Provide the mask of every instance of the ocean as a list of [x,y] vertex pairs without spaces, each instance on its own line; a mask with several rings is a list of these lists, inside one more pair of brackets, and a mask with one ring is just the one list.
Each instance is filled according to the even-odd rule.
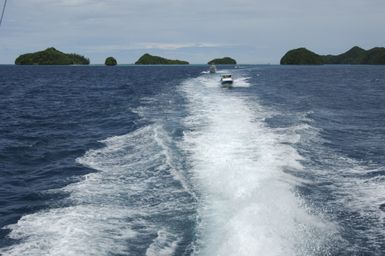
[[[385,255],[385,66],[304,66],[242,65],[235,67],[219,67],[219,74],[208,74],[206,65],[171,66],[3,66],[0,72],[0,255],[20,256],[63,255],[233,255],[307,255]],[[229,90],[220,86],[220,73],[232,73],[235,86]]]

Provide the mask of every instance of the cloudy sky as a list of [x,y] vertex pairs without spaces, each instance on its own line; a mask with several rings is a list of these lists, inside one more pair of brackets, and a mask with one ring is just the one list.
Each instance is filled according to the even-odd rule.
[[[280,58],[288,49],[305,47],[322,54],[330,53],[334,54],[343,52],[355,45],[368,49],[377,46],[385,46],[385,0],[164,0],[9,0],[0,33],[0,64],[12,63],[19,54],[40,50],[53,46],[62,51],[79,53],[89,57],[94,64],[103,63],[106,57],[115,56],[119,63],[133,63],[144,53],[148,53],[186,60],[192,63],[206,63],[210,58],[226,56],[234,57],[240,63],[250,64],[279,63]],[[4,0],[0,0],[1,6]]]

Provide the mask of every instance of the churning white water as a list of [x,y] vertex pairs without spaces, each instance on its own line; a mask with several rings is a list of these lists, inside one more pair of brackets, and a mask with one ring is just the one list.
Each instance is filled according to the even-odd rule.
[[[274,129],[265,126],[264,120],[273,114],[249,97],[243,96],[241,90],[229,90],[220,87],[218,76],[205,74],[197,78],[187,80],[180,86],[179,95],[186,99],[186,114],[178,113],[181,107],[172,101],[173,94],[162,95],[172,111],[162,103],[156,104],[147,99],[152,107],[143,114],[150,124],[128,134],[109,138],[103,141],[103,147],[92,149],[77,159],[78,163],[93,169],[92,173],[86,175],[80,180],[55,192],[68,194],[67,198],[56,207],[24,216],[15,224],[8,226],[11,231],[9,236],[19,242],[0,250],[0,254],[11,255],[173,255],[180,253],[199,255],[327,255],[327,243],[336,230],[333,224],[323,220],[322,215],[312,212],[295,191],[295,185],[304,182],[288,174],[287,170],[302,171],[301,156],[293,146],[301,137],[295,130],[302,127]],[[164,126],[170,125],[171,119],[178,119],[173,125],[185,132],[177,143]],[[235,87],[250,87],[247,77],[235,76]],[[183,128],[177,122],[184,117]]]
[[[184,205],[186,198],[186,191],[183,185],[174,186],[175,180],[179,184],[184,184],[171,165],[163,136],[162,127],[154,125],[150,125],[126,135],[109,138],[103,141],[104,147],[88,151],[85,155],[76,160],[80,163],[97,171],[86,175],[81,181],[66,186],[56,192],[69,194],[67,206],[62,206],[24,216],[15,224],[8,226],[11,230],[10,237],[21,241],[17,244],[0,250],[0,255],[29,256],[54,255],[60,256],[85,255],[171,255],[177,247],[181,234],[168,224],[167,218],[161,217],[174,211],[181,212],[190,205]],[[164,218],[164,222],[156,220]],[[171,196],[177,199],[169,200]]]
[[[321,216],[310,214],[305,203],[295,194],[295,185],[298,181],[293,176],[286,174],[285,170],[301,170],[301,157],[292,145],[297,141],[299,136],[265,127],[263,120],[271,114],[256,103],[242,97],[241,93],[219,87],[217,78],[204,75],[198,78],[186,81],[182,89],[189,102],[190,115],[185,121],[189,131],[185,135],[183,146],[191,157],[193,178],[202,195],[199,210],[200,221],[198,230],[199,236],[197,255],[315,255],[321,252],[327,256],[324,246],[329,235],[336,232],[334,226],[322,220]],[[247,86],[247,78],[238,78],[243,87]]]

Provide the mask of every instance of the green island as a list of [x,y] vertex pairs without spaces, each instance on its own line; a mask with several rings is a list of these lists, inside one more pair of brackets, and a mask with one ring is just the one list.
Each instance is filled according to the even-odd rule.
[[334,64],[342,64],[383,65],[385,64],[385,48],[381,47],[377,47],[367,50],[365,50],[357,46],[355,46],[343,54],[336,55],[320,55],[313,52],[305,48],[300,48],[288,51],[281,59],[280,64],[283,65],[311,65]]
[[208,62],[209,65],[213,65],[213,64],[218,65],[225,64],[223,65],[230,64],[235,64],[233,65],[237,64],[236,60],[232,58],[228,57],[223,57],[225,58],[217,58],[212,60]]
[[135,64],[140,65],[179,65],[184,64],[182,65],[188,64],[190,63],[186,61],[176,60],[172,60],[157,56],[155,56],[151,55],[147,53],[143,55],[135,62]]
[[107,66],[113,66],[117,65],[117,62],[115,58],[113,57],[108,57],[107,59],[106,57],[105,64]]
[[15,63],[17,65],[86,65],[90,64],[89,59],[81,55],[73,53],[67,54],[60,51],[52,47],[45,50],[32,53],[23,54],[16,58]]

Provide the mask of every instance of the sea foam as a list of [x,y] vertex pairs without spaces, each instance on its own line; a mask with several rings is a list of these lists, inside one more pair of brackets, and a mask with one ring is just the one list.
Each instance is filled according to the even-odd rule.
[[168,221],[169,216],[182,216],[186,209],[191,212],[191,198],[184,188],[182,178],[173,168],[163,133],[162,127],[155,125],[149,125],[126,135],[109,138],[100,142],[105,145],[98,149],[89,150],[85,155],[77,159],[79,163],[96,171],[84,176],[81,181],[69,185],[54,192],[69,194],[68,198],[58,207],[23,216],[17,223],[6,227],[12,230],[8,237],[21,241],[9,247],[0,249],[0,255],[26,255],[31,256],[40,255],[154,255],[154,252],[162,252],[158,255],[171,255],[184,234],[173,226],[175,222]]
[[[287,135],[282,130],[276,131],[265,126],[264,121],[271,114],[256,102],[252,102],[240,93],[221,88],[215,77],[204,76],[187,81],[182,88],[189,102],[190,115],[185,120],[187,131],[182,146],[190,154],[195,182],[202,194],[199,210],[199,249],[196,255],[315,255],[326,252],[324,246],[328,236],[336,232],[334,225],[323,220],[320,215],[311,214],[304,202],[295,192],[295,185],[301,181],[286,173],[285,170],[293,170],[302,171],[301,156],[291,144],[298,140],[297,136]],[[248,78],[241,78],[243,88]]]

